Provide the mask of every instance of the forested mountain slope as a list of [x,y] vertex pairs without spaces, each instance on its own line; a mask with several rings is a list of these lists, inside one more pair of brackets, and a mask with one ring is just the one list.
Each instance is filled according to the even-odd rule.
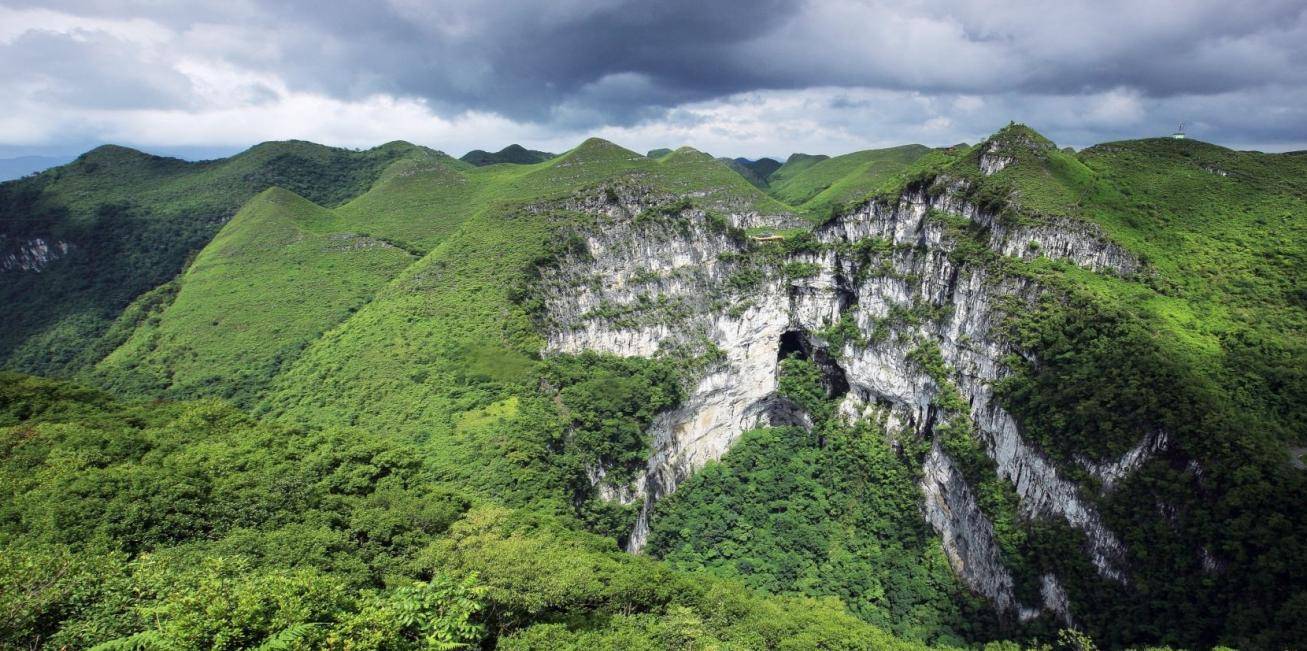
[[452,160],[442,154],[403,143],[392,143],[361,153],[302,142],[265,143],[228,159],[195,163],[152,156],[121,147],[107,146],[88,152],[70,164],[0,186],[0,266],[6,273],[0,301],[15,307],[0,338],[0,352],[7,367],[40,373],[68,373],[95,363],[105,347],[95,343],[119,312],[136,296],[172,279],[181,271],[188,255],[204,247],[245,202],[268,187],[279,187],[331,207],[366,191],[387,166],[403,158]]
[[857,202],[892,179],[896,174],[929,152],[928,148],[921,145],[908,145],[893,148],[861,151],[834,157],[795,154],[768,176],[768,186],[771,194],[782,201],[825,217],[832,209],[843,210],[848,202]]
[[4,554],[0,556],[0,644],[8,648],[301,648],[416,649],[468,647],[481,641],[508,649],[610,648],[649,649],[718,647],[923,649],[922,645],[897,640],[848,614],[836,600],[760,596],[731,581],[674,572],[659,562],[622,553],[610,542],[541,513],[503,507],[452,486],[432,472],[424,447],[380,432],[335,427],[312,432],[259,421],[214,400],[128,406],[97,391],[0,372],[0,426],[6,427],[0,457]]
[[[1051,642],[1075,627],[1110,647],[1153,645],[1280,648],[1302,637],[1307,591],[1301,464],[1306,380],[1307,156],[1232,151],[1194,141],[1138,140],[1064,152],[1030,129],[1014,124],[974,147],[903,147],[825,159],[793,156],[760,190],[723,162],[686,147],[652,159],[596,139],[542,163],[475,166],[401,142],[358,153],[299,143],[269,143],[227,160],[192,164],[104,147],[65,167],[0,187],[4,297],[17,316],[0,341],[5,369],[71,378],[111,394],[20,376],[4,376],[2,584],[22,587],[4,607],[31,615],[2,630],[7,643],[81,646],[128,636],[186,647],[251,646],[276,639],[313,646],[437,635],[510,648],[869,648],[1007,640]],[[209,616],[186,593],[231,605]]]

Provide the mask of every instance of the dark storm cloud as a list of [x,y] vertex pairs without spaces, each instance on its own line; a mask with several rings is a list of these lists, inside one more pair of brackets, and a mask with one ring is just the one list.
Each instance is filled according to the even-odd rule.
[[627,122],[647,116],[649,110],[754,88],[756,77],[724,53],[768,34],[796,16],[797,4],[781,0],[677,1],[665,2],[443,3],[393,3],[383,8],[345,4],[323,12],[313,3],[281,15],[306,17],[321,32],[350,37],[329,43],[319,65],[294,65],[295,77],[311,81],[334,77],[326,67],[355,73],[335,80],[337,92],[385,91],[416,94],[452,108],[487,109],[519,119],[548,120],[556,116],[572,122],[586,112],[608,121]]
[[[819,0],[572,0],[497,2],[462,0],[160,2],[153,0],[0,0],[0,6],[102,21],[146,21],[175,35],[166,46],[211,67],[213,61],[276,79],[246,81],[242,97],[277,99],[268,85],[357,103],[379,95],[421,100],[438,116],[455,116],[469,111],[493,114],[555,134],[663,122],[671,129],[685,125],[687,105],[740,101],[741,93],[828,90],[899,92],[901,98],[930,99],[891,109],[875,105],[891,95],[860,92],[836,93],[808,113],[855,134],[862,119],[928,122],[955,138],[1021,118],[1081,137],[1127,135],[1182,119],[1210,128],[1212,135],[1243,142],[1304,141],[1307,124],[1301,105],[1307,80],[1307,3],[1297,0],[1155,2],[1120,0],[1042,2]],[[204,106],[208,96],[175,70],[167,56],[131,42],[131,25],[104,35],[90,27],[54,34],[31,31],[2,44],[0,73],[27,84],[30,97],[95,108]],[[691,121],[702,122],[720,114],[699,112]]]
[[380,92],[419,96],[448,109],[484,109],[519,119],[548,120],[556,115],[573,121],[583,112],[624,123],[646,116],[650,107],[659,108],[753,88],[761,78],[727,52],[766,35],[797,17],[802,4],[783,0],[558,1],[487,2],[465,1],[318,2],[312,1],[232,3],[198,7],[140,2],[112,3],[91,1],[3,2],[9,6],[55,8],[77,14],[104,17],[147,17],[181,30],[214,23],[241,24],[250,29],[252,39],[276,38],[278,52],[252,54],[235,49],[225,54],[246,64],[275,67],[298,87],[350,98]]
[[1017,4],[997,8],[991,3],[923,3],[731,1],[443,2],[395,2],[386,3],[297,3],[249,9],[265,24],[296,25],[280,63],[296,83],[346,96],[377,91],[418,95],[451,109],[487,109],[519,119],[547,121],[557,114],[574,120],[587,113],[608,122],[625,123],[647,117],[651,110],[758,88],[793,89],[827,85],[903,89],[934,92],[1072,94],[1127,87],[1149,97],[1215,94],[1276,84],[1303,85],[1307,68],[1307,5],[1297,0],[1238,4],[1118,2]]

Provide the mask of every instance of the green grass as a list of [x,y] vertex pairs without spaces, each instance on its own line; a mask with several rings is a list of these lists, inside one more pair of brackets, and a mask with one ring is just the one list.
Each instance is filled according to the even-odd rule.
[[224,227],[181,276],[176,298],[153,319],[141,324],[126,342],[98,363],[93,372],[99,383],[128,394],[184,396],[214,395],[245,403],[251,402],[290,359],[322,333],[365,304],[378,289],[413,261],[409,253],[378,240],[345,232],[321,233],[333,218],[332,212],[288,191],[274,187],[259,194]]
[[879,189],[896,174],[931,150],[921,145],[907,145],[888,149],[868,150],[819,160],[814,157],[794,157],[772,174],[769,180],[770,193],[779,200],[822,217],[828,214],[832,206],[841,207],[850,202],[860,200]]

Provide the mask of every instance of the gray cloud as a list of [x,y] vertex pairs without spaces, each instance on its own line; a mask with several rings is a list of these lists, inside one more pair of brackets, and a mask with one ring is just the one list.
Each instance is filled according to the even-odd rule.
[[152,108],[173,108],[186,105],[192,90],[189,78],[164,65],[144,61],[140,46],[103,33],[89,32],[72,35],[32,30],[20,36],[11,43],[0,46],[0,76],[11,84],[27,88],[34,99],[48,103],[98,109]]
[[[627,102],[632,108],[662,107],[759,88],[789,89],[828,85],[950,92],[1072,94],[1126,86],[1148,96],[1222,93],[1280,83],[1302,84],[1307,73],[1307,7],[1297,0],[1246,3],[1234,10],[1225,2],[1109,2],[1019,3],[997,9],[989,2],[934,3],[724,1],[684,1],[653,3],[636,0],[557,3],[408,2],[398,0],[385,4],[332,3],[330,11],[312,3],[277,14],[278,19],[306,22],[330,36],[316,60],[323,65],[297,69],[309,84],[330,78],[337,91],[383,90],[420,95],[456,107],[486,108],[518,118],[541,119],[558,106],[583,100],[586,91],[615,75],[639,75],[647,84]],[[604,107],[619,112],[618,119],[641,116],[609,100]]]
[[[668,139],[702,131],[711,119],[720,133],[732,118],[712,107],[734,105],[747,112],[750,93],[766,92],[771,116],[782,94],[822,89],[820,106],[808,105],[805,115],[822,117],[827,132],[849,138],[847,149],[909,133],[939,138],[932,145],[973,136],[1018,118],[1074,144],[1150,133],[1183,119],[1213,140],[1239,144],[1299,146],[1307,139],[1307,116],[1301,106],[1307,84],[1307,7],[1300,0],[1161,2],[1123,0],[995,3],[978,0],[893,2],[848,0],[793,2],[778,0],[571,0],[503,2],[434,0],[161,3],[153,1],[47,0],[32,2],[0,0],[0,7],[64,15],[68,29],[34,28],[0,45],[0,74],[25,102],[12,110],[48,103],[70,108],[206,110],[277,102],[292,93],[307,93],[354,105],[379,95],[420,102],[434,115],[451,119],[469,112],[498,115],[521,127],[520,134],[544,143],[607,128],[634,134],[661,128]],[[170,34],[164,41],[132,38],[143,22]],[[205,80],[179,66],[179,60],[204,69]]]

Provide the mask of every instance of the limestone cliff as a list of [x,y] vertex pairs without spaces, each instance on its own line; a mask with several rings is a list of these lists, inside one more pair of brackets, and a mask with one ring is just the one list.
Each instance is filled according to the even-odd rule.
[[[935,406],[942,386],[911,359],[910,352],[927,342],[937,347],[951,372],[950,382],[967,402],[975,436],[995,465],[997,476],[1014,486],[1024,518],[1059,518],[1085,534],[1085,552],[1104,579],[1127,582],[1122,542],[1105,524],[1082,490],[1021,436],[1016,421],[995,401],[992,385],[1009,373],[1001,360],[1018,351],[1000,327],[1007,309],[1031,307],[1044,289],[1026,276],[1007,272],[992,260],[1052,257],[1098,272],[1124,275],[1140,272],[1140,262],[1088,224],[1067,219],[1014,224],[969,202],[964,181],[940,179],[925,187],[911,187],[895,198],[871,200],[815,228],[806,244],[792,247],[754,241],[737,229],[782,222],[754,214],[716,214],[631,191],[598,193],[573,205],[598,217],[592,225],[574,234],[585,244],[541,271],[540,290],[545,301],[549,351],[649,356],[672,347],[715,346],[721,358],[701,375],[683,405],[658,417],[650,430],[651,453],[644,471],[630,485],[608,485],[600,468],[594,475],[602,496],[641,505],[628,548],[639,552],[647,538],[653,504],[706,462],[719,458],[744,431],[765,424],[804,424],[804,418],[776,396],[778,363],[783,347],[796,345],[824,354],[842,386],[841,415],[850,421],[874,416],[886,424],[889,445],[906,436],[929,441],[933,428],[949,417]],[[1067,598],[1054,575],[1043,577],[1042,604],[1019,604],[995,542],[993,528],[946,452],[936,443],[922,461],[922,513],[939,533],[949,561],[962,581],[1002,609],[1027,619],[1046,609],[1069,621]],[[1166,445],[1165,433],[1153,432],[1120,460],[1082,460],[1082,467],[1109,488]],[[862,336],[834,351],[823,332],[850,318]],[[963,237],[981,245],[986,255],[960,255]]]

